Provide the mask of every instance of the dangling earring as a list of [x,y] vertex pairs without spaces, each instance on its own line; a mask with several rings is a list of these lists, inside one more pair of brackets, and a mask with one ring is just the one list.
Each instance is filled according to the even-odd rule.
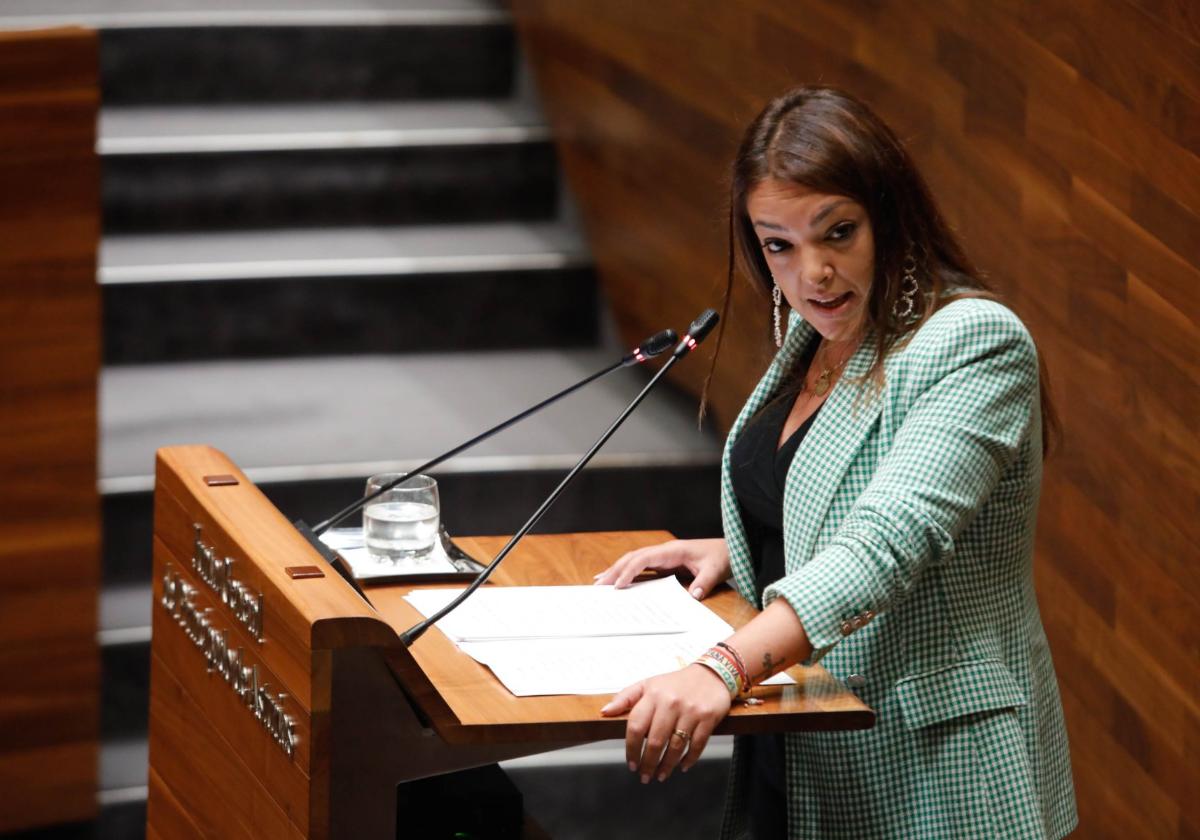
[[915,310],[915,300],[919,287],[915,276],[917,264],[910,249],[903,260],[902,267],[903,274],[900,293],[893,306],[893,315],[897,321],[904,321],[910,318]]
[[783,342],[781,326],[781,311],[782,295],[780,287],[775,283],[772,290],[773,311],[774,341],[777,348],[781,348]]

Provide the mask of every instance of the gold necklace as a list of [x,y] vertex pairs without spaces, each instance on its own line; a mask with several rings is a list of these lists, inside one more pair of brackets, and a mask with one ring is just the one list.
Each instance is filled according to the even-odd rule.
[[[832,367],[821,366],[821,371],[818,375],[812,386],[812,390],[815,395],[819,397],[825,396],[830,391],[832,377],[842,369],[854,354],[852,351],[842,362]],[[822,349],[828,345],[822,344]],[[807,376],[804,384],[807,384]]]

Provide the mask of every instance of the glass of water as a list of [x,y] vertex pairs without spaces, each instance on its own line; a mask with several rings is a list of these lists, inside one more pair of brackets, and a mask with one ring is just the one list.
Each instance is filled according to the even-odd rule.
[[[363,512],[364,541],[369,553],[378,558],[395,562],[424,560],[431,555],[439,534],[440,503],[436,479],[425,475],[414,475],[369,502]],[[366,494],[370,495],[383,486],[400,477],[403,473],[384,473],[372,476],[367,481]]]

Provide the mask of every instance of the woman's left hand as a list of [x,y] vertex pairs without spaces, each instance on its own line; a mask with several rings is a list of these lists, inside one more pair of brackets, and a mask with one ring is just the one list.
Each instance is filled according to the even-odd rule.
[[629,713],[626,732],[626,752],[630,770],[638,773],[643,784],[654,778],[664,782],[678,765],[685,772],[698,760],[714,729],[731,709],[730,694],[721,678],[707,667],[694,664],[682,670],[644,680],[624,689],[599,711],[607,717]]

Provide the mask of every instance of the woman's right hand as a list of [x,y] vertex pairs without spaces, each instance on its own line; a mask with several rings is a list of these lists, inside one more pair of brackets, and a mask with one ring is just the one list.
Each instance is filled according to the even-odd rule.
[[639,574],[646,570],[667,571],[682,569],[687,571],[695,578],[688,591],[696,598],[701,600],[718,584],[730,576],[730,559],[726,541],[722,538],[708,539],[676,540],[642,548],[626,553],[610,566],[595,577],[595,584],[610,584],[617,588],[627,587]]

